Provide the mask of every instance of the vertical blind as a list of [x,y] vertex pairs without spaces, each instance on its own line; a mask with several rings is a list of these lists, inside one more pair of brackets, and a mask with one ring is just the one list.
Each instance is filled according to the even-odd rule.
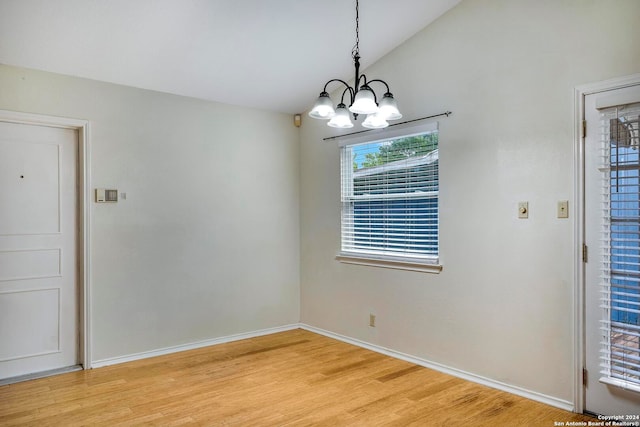
[[601,111],[600,120],[602,147],[601,168],[602,172],[602,235],[601,306],[603,316],[601,322],[602,339],[601,344],[601,381],[629,389],[640,391],[640,191],[639,124],[640,104],[616,107]]
[[415,135],[403,136],[387,140],[346,145],[341,148],[342,252],[387,257],[398,257],[421,261],[437,261],[438,249],[438,198],[439,184],[438,133],[436,129],[428,132]]

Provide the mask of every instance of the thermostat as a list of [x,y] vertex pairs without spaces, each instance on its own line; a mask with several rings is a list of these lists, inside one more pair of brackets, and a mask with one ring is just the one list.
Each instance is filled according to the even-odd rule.
[[95,193],[96,203],[117,202],[118,200],[118,190],[114,189],[106,189],[96,188]]

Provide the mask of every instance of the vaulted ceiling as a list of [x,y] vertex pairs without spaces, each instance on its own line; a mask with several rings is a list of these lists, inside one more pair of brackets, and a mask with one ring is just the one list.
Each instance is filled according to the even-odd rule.
[[[303,112],[311,106],[325,82],[331,78],[350,79],[353,74],[351,51],[355,41],[355,0],[0,0],[0,63],[47,71],[242,106],[287,113]],[[382,57],[457,4],[461,0],[361,0],[360,5],[360,51],[364,68]]]

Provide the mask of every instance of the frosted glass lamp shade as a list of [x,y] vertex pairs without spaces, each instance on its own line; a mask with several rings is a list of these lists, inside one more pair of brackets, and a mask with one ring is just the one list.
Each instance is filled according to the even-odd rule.
[[379,107],[379,114],[387,120],[396,120],[402,118],[402,114],[398,110],[396,102],[392,94],[388,92],[384,94],[383,98],[380,102]]
[[310,117],[318,119],[328,119],[332,118],[335,114],[333,103],[330,98],[328,92],[321,92],[317,100],[309,114]]
[[335,111],[335,115],[332,118],[328,123],[328,126],[338,128],[350,128],[354,126],[350,118],[350,114],[346,107],[344,103],[339,103]]
[[348,108],[352,113],[361,114],[372,114],[378,111],[378,107],[375,100],[375,95],[373,91],[367,86],[362,86],[358,91],[352,105]]
[[374,113],[367,116],[365,120],[362,124],[363,127],[373,129],[380,129],[388,127],[389,123],[385,119],[385,118],[378,113]]

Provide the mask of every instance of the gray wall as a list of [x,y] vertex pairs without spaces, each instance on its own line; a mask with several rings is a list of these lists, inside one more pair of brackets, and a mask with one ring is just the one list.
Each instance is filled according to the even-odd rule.
[[91,123],[91,187],[117,188],[128,197],[116,204],[91,204],[91,317],[94,361],[294,323],[299,320],[299,131],[293,126],[291,116],[257,111],[87,80],[0,65],[0,109],[84,119]]
[[[333,259],[340,248],[339,153],[336,143],[321,140],[336,133],[321,122],[307,118],[303,127],[301,153],[301,320],[305,323],[568,402],[573,402],[573,373],[574,209],[574,88],[579,85],[640,72],[640,28],[636,22],[640,12],[640,2],[635,0],[597,1],[554,1],[466,0],[367,70],[367,77],[387,80],[407,120],[450,110],[455,114],[440,120],[441,205],[440,212],[442,272],[438,275],[342,264]],[[556,205],[559,200],[571,200],[570,219],[556,219]],[[530,219],[517,219],[517,201],[529,201]],[[377,314],[376,329],[367,327],[370,312]]]

